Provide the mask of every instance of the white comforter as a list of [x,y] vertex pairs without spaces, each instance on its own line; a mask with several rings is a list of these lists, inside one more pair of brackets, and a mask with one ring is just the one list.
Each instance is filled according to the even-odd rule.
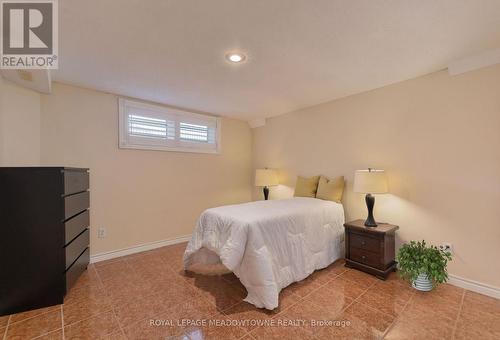
[[236,275],[248,291],[246,301],[260,308],[264,307],[271,310],[278,307],[278,295],[282,289],[294,282],[302,280],[311,274],[314,270],[326,267],[337,259],[343,256],[343,234],[344,213],[342,205],[334,202],[311,198],[292,198],[294,199],[261,201],[225,206],[209,209],[202,213],[184,255],[184,268],[189,269],[192,265],[221,263]]

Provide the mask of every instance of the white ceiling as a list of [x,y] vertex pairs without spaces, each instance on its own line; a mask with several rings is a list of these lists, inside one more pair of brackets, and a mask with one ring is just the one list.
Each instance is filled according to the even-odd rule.
[[[444,68],[451,61],[500,46],[500,0],[225,0],[59,0],[60,69],[53,73],[54,80],[194,110],[244,119],[276,115],[433,72]],[[240,65],[230,65],[224,58],[225,52],[233,50],[242,51],[248,54],[247,63]]]

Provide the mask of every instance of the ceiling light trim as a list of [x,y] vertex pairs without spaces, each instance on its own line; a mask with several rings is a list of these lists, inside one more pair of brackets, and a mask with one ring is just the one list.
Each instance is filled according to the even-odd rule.
[[225,58],[227,61],[233,64],[239,64],[244,63],[247,59],[246,55],[240,52],[228,52],[230,53],[226,53]]

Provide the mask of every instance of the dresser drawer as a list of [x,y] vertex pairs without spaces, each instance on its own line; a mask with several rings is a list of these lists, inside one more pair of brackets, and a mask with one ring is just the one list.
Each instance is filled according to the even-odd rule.
[[70,242],[85,229],[90,226],[89,219],[89,214],[90,216],[89,210],[85,210],[85,211],[77,215],[70,219],[65,222],[65,246]]
[[67,270],[65,274],[66,288],[66,292],[68,292],[70,288],[74,285],[78,278],[86,269],[89,263],[90,258],[89,249],[88,247],[78,258],[72,266]]
[[67,270],[72,264],[79,256],[89,245],[89,230],[87,229],[69,244],[65,247],[66,265]]
[[381,241],[379,238],[373,237],[368,236],[355,233],[351,233],[350,236],[350,246],[353,248],[363,249],[364,250],[379,254],[381,250]]
[[381,262],[381,258],[379,254],[373,253],[362,249],[356,248],[351,248],[350,253],[350,259],[368,266],[379,268],[383,267]]
[[64,197],[64,204],[65,220],[89,208],[90,198],[90,193],[87,191],[84,192]]
[[64,170],[63,174],[64,178],[64,195],[68,195],[88,190],[89,188],[89,173],[86,171],[80,171]]

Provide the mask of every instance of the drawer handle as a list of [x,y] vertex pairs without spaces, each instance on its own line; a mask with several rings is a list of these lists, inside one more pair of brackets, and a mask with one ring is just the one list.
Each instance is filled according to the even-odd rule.
[[366,259],[366,255],[365,257],[363,254],[362,259]]
[[361,244],[364,245],[366,244],[365,241],[362,241]]

